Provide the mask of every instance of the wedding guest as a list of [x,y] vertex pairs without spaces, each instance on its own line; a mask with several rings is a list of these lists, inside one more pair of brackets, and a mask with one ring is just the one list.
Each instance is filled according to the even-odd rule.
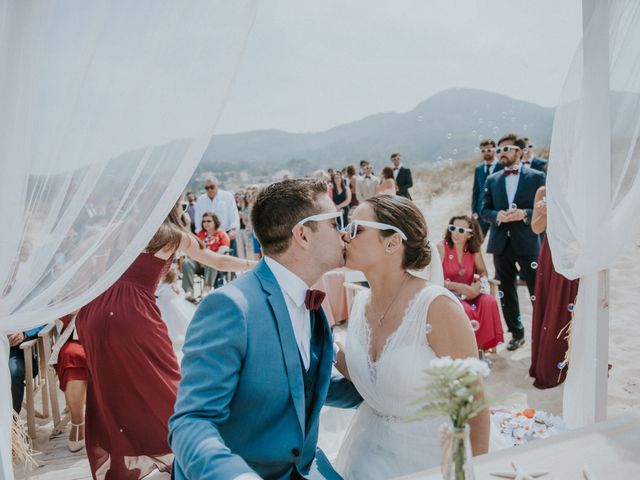
[[236,245],[235,238],[240,225],[239,216],[234,197],[231,192],[220,189],[218,180],[214,177],[207,177],[205,180],[205,187],[206,193],[200,196],[196,205],[196,231],[199,232],[202,228],[202,215],[207,212],[212,212],[216,214],[220,221],[221,227],[228,235],[230,239],[230,247],[235,253]]
[[196,207],[196,201],[197,203],[196,195],[192,192],[188,191],[186,197],[188,204],[187,209],[187,213],[190,219],[190,228],[192,233],[196,233],[196,224],[195,219],[196,211],[195,213]]
[[356,173],[355,167],[354,165],[350,165],[345,168],[347,184],[351,192],[351,201],[349,205],[350,209],[355,208],[359,203],[356,188],[358,176]]
[[526,144],[526,148],[524,149],[522,161],[522,165],[544,173],[546,174],[547,168],[547,161],[537,157],[534,152],[534,145],[530,142],[528,138],[524,137],[523,140]]
[[[9,362],[9,367],[11,378],[11,389],[13,408],[14,411],[19,414],[21,410],[24,396],[25,383],[25,365],[24,352],[20,347],[21,343],[37,338],[38,334],[46,325],[46,324],[26,331],[8,334],[7,337],[10,347]],[[38,374],[38,358],[34,349],[33,353],[32,368],[34,377]]]
[[379,182],[379,178],[372,174],[372,165],[368,163],[364,165],[364,174],[356,179],[356,191],[359,202],[363,202],[376,195]]
[[[193,300],[194,296],[194,279],[195,275],[204,275],[203,292],[203,296],[207,294],[215,285],[215,281],[218,273],[215,269],[198,262],[195,260],[188,258],[182,262],[182,287],[188,300]],[[227,234],[221,227],[220,221],[216,214],[209,212],[203,214],[201,221],[202,230],[198,232],[198,237],[204,244],[206,248],[213,252],[218,252],[221,247],[230,247],[230,240]]]
[[253,255],[251,234],[250,215],[250,210],[248,200],[249,191],[236,194],[236,199],[240,221],[240,229],[236,238],[238,248],[237,257],[252,259]]
[[366,160],[361,160],[359,163],[360,168],[359,171],[359,176],[361,176],[365,175],[365,166],[369,164],[370,163]]
[[453,216],[449,222],[443,242],[437,246],[442,260],[446,288],[456,294],[460,299],[467,316],[472,322],[475,332],[480,358],[484,358],[484,352],[495,348],[498,344],[503,342],[503,331],[496,298],[489,294],[488,273],[481,251],[481,247],[483,238],[481,228],[477,221],[467,216]]
[[62,328],[58,340],[53,347],[49,364],[54,365],[59,381],[59,387],[64,393],[66,405],[71,419],[71,426],[67,442],[67,447],[72,453],[82,450],[85,445],[85,409],[88,372],[86,354],[77,337],[75,323],[78,311],[60,318]]
[[490,139],[485,139],[480,142],[480,151],[483,161],[482,163],[476,166],[474,173],[474,179],[471,204],[472,218],[479,222],[482,232],[485,238],[490,226],[489,223],[483,221],[480,217],[482,202],[484,194],[485,182],[488,176],[503,169],[502,165],[495,156],[495,149],[496,145],[494,140]]
[[398,195],[411,199],[411,196],[409,190],[413,185],[411,171],[410,169],[403,166],[401,162],[401,157],[400,153],[392,153],[390,157],[393,168],[393,173]]
[[184,220],[182,206],[178,201],[146,247],[117,281],[102,294],[80,310],[76,320],[79,337],[86,353],[88,370],[85,441],[91,471],[94,478],[105,479],[140,479],[156,469],[167,472],[171,470],[173,455],[167,441],[169,417],[173,412],[180,372],[172,344],[156,303],[155,292],[160,278],[171,265],[175,253],[179,250],[200,263],[219,270],[241,271],[253,267],[253,262],[215,253],[205,248],[203,242],[192,234]]
[[[565,357],[568,350],[568,327],[571,321],[579,284],[578,280],[570,280],[555,271],[548,241],[545,235],[537,262],[535,295],[536,299],[533,305],[532,326],[531,363],[529,374],[535,380],[533,384],[536,388],[544,389],[554,387],[564,382],[567,372]],[[547,229],[547,218],[546,187],[540,187],[536,193],[533,216],[531,226],[534,233],[541,234]]]
[[351,202],[351,191],[342,176],[340,171],[334,173],[332,180],[333,188],[332,186],[333,193],[332,198],[337,210],[342,212],[342,225],[346,225],[348,221],[349,206]]
[[536,190],[545,183],[545,174],[529,168],[523,168],[520,164],[526,143],[514,134],[507,134],[500,139],[496,153],[504,169],[489,176],[486,181],[484,198],[480,213],[483,220],[491,224],[487,252],[493,254],[496,276],[501,283],[501,305],[504,318],[512,337],[507,346],[507,350],[515,350],[525,345],[524,329],[521,319],[517,291],[517,275],[525,281],[532,300],[534,299],[535,279],[535,270],[531,267],[537,260],[540,246],[538,237],[530,228]]
[[376,190],[378,195],[390,195],[395,196],[397,191],[397,187],[396,183],[394,179],[394,173],[391,167],[386,166],[382,169],[378,184]]

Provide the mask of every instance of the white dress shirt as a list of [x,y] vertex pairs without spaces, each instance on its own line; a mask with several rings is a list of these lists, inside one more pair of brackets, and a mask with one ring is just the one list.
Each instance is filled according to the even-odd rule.
[[392,167],[393,169],[394,180],[397,179],[397,178],[400,168],[402,168],[402,164],[400,164],[396,167]]
[[218,189],[216,196],[212,199],[205,193],[198,198],[195,209],[195,214],[196,218],[194,220],[197,233],[202,229],[202,215],[207,212],[215,213],[218,217],[221,225],[221,229],[227,232],[232,229],[238,230],[240,226],[239,216],[235,199],[232,193],[227,191]]
[[291,321],[293,328],[296,341],[303,363],[305,370],[308,370],[310,363],[310,348],[311,332],[310,311],[306,308],[305,303],[306,292],[309,288],[305,282],[292,272],[270,257],[266,256],[264,258],[265,262],[272,272],[282,291]]
[[519,164],[516,168],[512,168],[507,170],[517,170],[520,172],[516,175],[507,175],[505,179],[505,184],[509,205],[509,209],[513,203],[518,186],[519,181],[521,174],[521,167]]

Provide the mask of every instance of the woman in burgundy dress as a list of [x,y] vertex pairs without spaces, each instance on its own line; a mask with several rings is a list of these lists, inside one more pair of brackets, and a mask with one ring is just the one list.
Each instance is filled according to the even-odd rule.
[[471,322],[475,332],[480,358],[484,358],[484,352],[494,348],[503,341],[503,331],[496,299],[488,293],[482,293],[482,289],[487,290],[487,270],[480,250],[483,238],[481,229],[477,221],[467,216],[456,216],[451,218],[443,241],[438,247],[440,255],[442,259],[445,282],[444,286],[459,297],[467,315]]
[[[567,329],[572,317],[572,313],[578,290],[578,280],[570,280],[555,271],[547,239],[545,236],[537,263],[535,297],[533,303],[532,326],[531,361],[529,375],[535,379],[534,386],[541,389],[552,388],[565,381],[567,371],[565,356],[568,349]],[[536,194],[531,226],[533,231],[539,234],[545,231],[547,223],[546,196],[546,187],[540,187]]]
[[138,479],[147,475],[156,468],[162,471],[170,471],[173,458],[168,442],[168,420],[173,411],[180,375],[179,368],[167,330],[155,301],[155,292],[159,279],[171,264],[174,253],[179,250],[202,264],[224,271],[242,271],[253,266],[253,262],[210,252],[190,231],[183,220],[182,205],[178,202],[149,243],[144,251],[112,286],[80,311],[76,323],[80,340],[86,352],[89,375],[87,389],[86,420],[86,448],[93,477],[97,479]]

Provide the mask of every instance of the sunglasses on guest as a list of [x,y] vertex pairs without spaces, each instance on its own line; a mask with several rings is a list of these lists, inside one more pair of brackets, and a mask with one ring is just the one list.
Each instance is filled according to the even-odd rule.
[[495,149],[493,148],[484,148],[479,151],[482,153],[489,153],[494,152]]
[[449,232],[453,233],[456,232],[460,234],[471,233],[474,231],[470,228],[467,228],[458,226],[451,224],[449,224],[447,228]]
[[205,190],[215,190],[217,187],[213,185],[208,185],[210,186],[204,186]]
[[511,151],[521,150],[520,147],[511,145],[507,146],[501,147],[496,148],[496,153],[498,154],[503,153],[501,152],[507,153]]

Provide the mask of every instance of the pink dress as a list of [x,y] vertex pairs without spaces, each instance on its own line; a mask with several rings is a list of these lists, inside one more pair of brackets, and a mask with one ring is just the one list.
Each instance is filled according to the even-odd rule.
[[[492,295],[481,293],[477,298],[471,299],[460,300],[470,321],[475,320],[479,323],[479,327],[475,332],[478,348],[483,350],[487,350],[495,347],[504,340],[502,326],[497,301]],[[475,253],[467,252],[467,246],[459,263],[455,247],[449,247],[446,241],[443,241],[444,255],[442,261],[445,280],[469,285],[473,283],[475,271]]]

